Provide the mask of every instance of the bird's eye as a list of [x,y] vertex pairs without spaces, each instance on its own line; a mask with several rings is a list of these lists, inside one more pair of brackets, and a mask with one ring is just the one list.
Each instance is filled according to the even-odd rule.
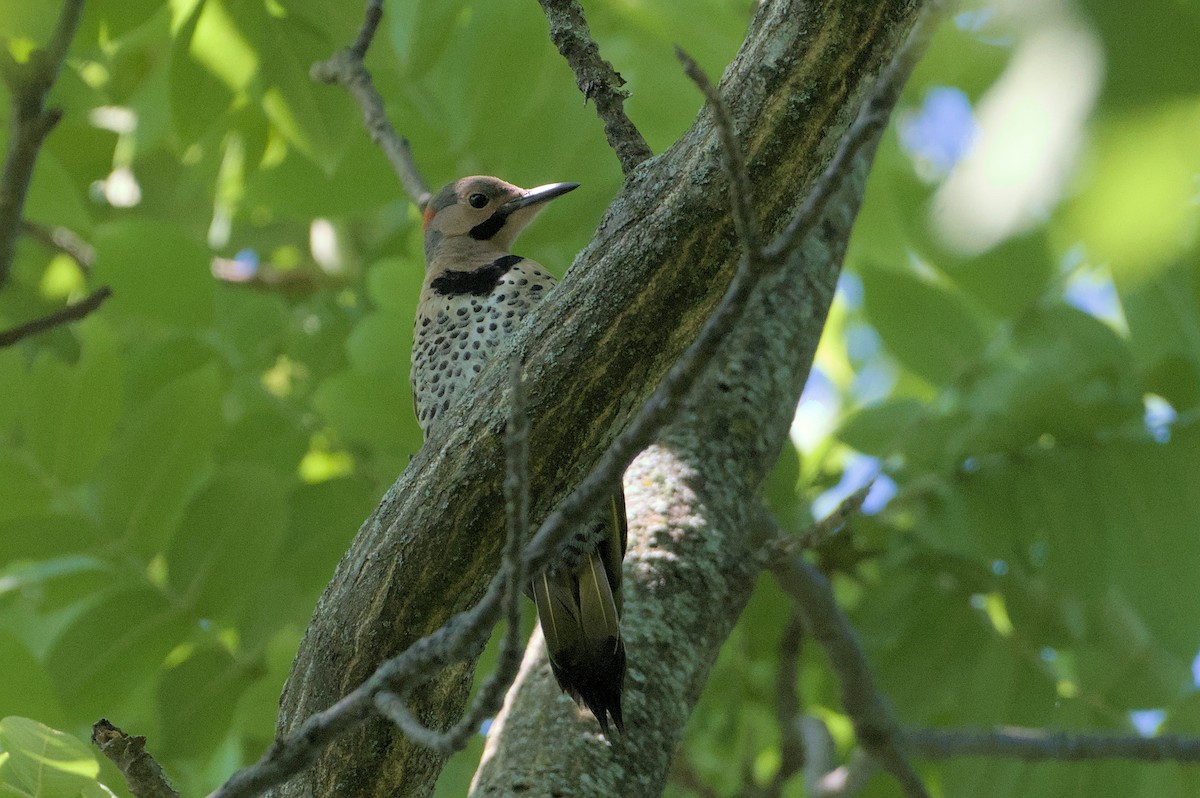
[[482,208],[488,204],[488,197],[481,193],[474,193],[469,196],[468,201],[471,206],[477,209]]

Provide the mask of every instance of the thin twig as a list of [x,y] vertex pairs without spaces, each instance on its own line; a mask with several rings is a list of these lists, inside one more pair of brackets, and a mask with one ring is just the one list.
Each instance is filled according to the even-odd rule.
[[364,20],[354,41],[349,49],[360,60],[364,59],[383,15],[382,0],[368,0],[364,14]]
[[806,741],[802,722],[807,719],[802,713],[796,682],[800,655],[805,636],[803,618],[794,606],[784,626],[779,645],[779,661],[776,673],[775,696],[775,712],[780,731],[780,763],[772,779],[764,785],[758,786],[754,779],[752,766],[747,762],[742,798],[780,798],[788,781],[806,767]]
[[521,630],[521,596],[528,574],[521,553],[529,532],[529,421],[519,358],[514,358],[510,375],[510,408],[506,441],[506,474],[504,485],[507,521],[507,533],[503,556],[503,572],[506,576],[504,606],[506,629],[495,670],[481,688],[470,708],[457,723],[445,732],[436,732],[423,725],[412,713],[403,697],[389,691],[376,696],[376,706],[397,724],[411,739],[436,751],[449,754],[462,749],[484,720],[498,712],[508,689],[519,671],[523,650]]
[[382,149],[399,178],[406,192],[419,208],[423,208],[432,195],[420,173],[412,154],[408,140],[397,132],[387,117],[383,100],[364,64],[364,58],[373,38],[382,15],[382,0],[368,0],[364,21],[353,44],[336,52],[327,60],[313,64],[310,70],[312,79],[328,84],[341,86],[353,96],[362,111],[365,126],[373,142]]
[[582,9],[577,0],[539,0],[549,24],[550,38],[575,74],[577,86],[584,95],[584,101],[592,99],[603,124],[606,137],[626,175],[653,155],[643,136],[626,114],[623,105],[628,93],[620,88],[626,82],[611,64],[600,56],[598,45],[592,38]]
[[125,778],[130,790],[136,798],[179,798],[179,794],[172,788],[162,768],[145,747],[146,738],[142,736],[131,736],[112,724],[106,719],[101,719],[93,726],[92,741],[107,758],[115,764]]
[[61,226],[50,226],[24,219],[21,223],[21,232],[46,247],[60,251],[68,256],[86,273],[90,273],[95,257],[95,249],[69,229]]
[[0,333],[0,348],[10,346],[27,337],[83,318],[95,311],[113,293],[109,287],[105,286],[98,289],[79,302],[67,306],[46,316],[23,323]]
[[1167,735],[1150,737],[1058,732],[1021,728],[1002,728],[993,730],[961,729],[918,729],[906,731],[906,739],[914,753],[930,760],[969,756],[1017,759],[1028,761],[1076,761],[1102,759],[1123,759],[1152,762],[1200,763],[1200,738]]
[[815,522],[800,535],[783,535],[769,542],[766,553],[768,559],[792,557],[801,552],[813,549],[819,546],[845,525],[860,510],[874,484],[873,481],[849,495],[831,512],[823,518]]
[[762,259],[762,247],[757,218],[753,212],[754,198],[740,141],[736,136],[732,113],[724,99],[708,77],[690,55],[676,45],[675,51],[677,59],[682,63],[686,74],[702,91],[716,120],[717,131],[721,141],[721,157],[729,180],[734,225],[743,249],[752,262],[756,264]]
[[840,680],[843,708],[853,721],[858,742],[875,758],[879,765],[897,779],[905,795],[911,798],[927,798],[928,792],[903,751],[904,737],[891,711],[878,691],[865,656],[856,642],[851,624],[838,607],[830,584],[823,574],[801,556],[772,560],[768,565],[783,590],[793,599],[805,618],[809,631],[825,650],[831,667]]
[[0,179],[0,289],[7,282],[33,170],[43,141],[62,116],[61,108],[45,108],[46,98],[55,81],[82,14],[83,0],[65,0],[51,39],[45,47],[34,51],[25,63],[17,65],[6,52],[0,55],[0,73],[10,89],[12,106],[9,143]]
[[781,734],[780,749],[780,765],[776,776],[768,786],[765,795],[772,798],[782,795],[784,786],[793,775],[803,770],[806,759],[805,740],[800,726],[801,706],[796,687],[796,682],[805,632],[803,618],[794,607],[782,632],[776,682],[776,715]]

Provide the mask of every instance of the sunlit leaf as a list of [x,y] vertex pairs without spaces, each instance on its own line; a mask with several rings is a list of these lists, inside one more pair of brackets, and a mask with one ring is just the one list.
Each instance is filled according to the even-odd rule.
[[186,502],[209,472],[219,422],[219,382],[214,370],[206,368],[175,380],[157,393],[139,409],[130,426],[124,430],[115,447],[101,484],[105,523],[113,535],[149,557],[173,534]]
[[212,319],[214,281],[210,272],[210,257],[202,245],[176,225],[140,220],[107,223],[98,230],[96,241],[97,248],[96,275],[113,288],[112,304],[123,312],[137,317],[186,327],[204,325]]
[[110,445],[110,437],[117,420],[121,398],[121,367],[110,331],[97,324],[85,324],[78,328],[85,331],[81,356],[75,364],[65,364],[49,351],[43,351],[35,361],[28,377],[24,425],[29,447],[46,473],[68,484],[75,484],[87,477]]
[[92,753],[86,745],[74,737],[27,718],[16,716],[8,716],[0,720],[0,747],[9,755],[5,764],[31,794],[37,796],[62,796],[75,795],[99,775],[99,767]]
[[245,587],[274,562],[287,520],[284,504],[284,483],[278,474],[265,468],[228,466],[214,477],[189,505],[167,551],[167,568],[171,585],[188,608],[205,617],[218,617],[245,598]]
[[75,722],[92,722],[117,706],[159,669],[165,657],[188,631],[188,622],[158,591],[147,588],[127,588],[110,593],[76,617],[54,643],[47,656],[46,665]]
[[249,669],[234,660],[225,649],[209,647],[198,650],[180,664],[166,671],[160,680],[156,694],[163,732],[160,750],[169,755],[196,756],[210,753],[221,742],[236,708],[238,699],[251,682]]

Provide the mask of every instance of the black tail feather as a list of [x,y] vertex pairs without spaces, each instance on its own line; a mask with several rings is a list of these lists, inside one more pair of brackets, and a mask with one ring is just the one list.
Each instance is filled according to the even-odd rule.
[[610,716],[618,731],[623,734],[625,730],[622,713],[621,700],[624,677],[626,669],[624,641],[616,640],[615,645],[598,652],[569,651],[559,652],[559,657],[551,657],[552,670],[560,687],[578,703],[586,707],[596,718],[606,736],[610,732],[608,720]]

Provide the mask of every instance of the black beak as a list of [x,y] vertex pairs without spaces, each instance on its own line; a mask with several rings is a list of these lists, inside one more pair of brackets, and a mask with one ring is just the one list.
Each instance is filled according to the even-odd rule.
[[498,212],[506,216],[526,207],[544,202],[562,195],[579,187],[580,183],[568,182],[542,185],[531,189],[522,196],[512,200],[501,206]]

